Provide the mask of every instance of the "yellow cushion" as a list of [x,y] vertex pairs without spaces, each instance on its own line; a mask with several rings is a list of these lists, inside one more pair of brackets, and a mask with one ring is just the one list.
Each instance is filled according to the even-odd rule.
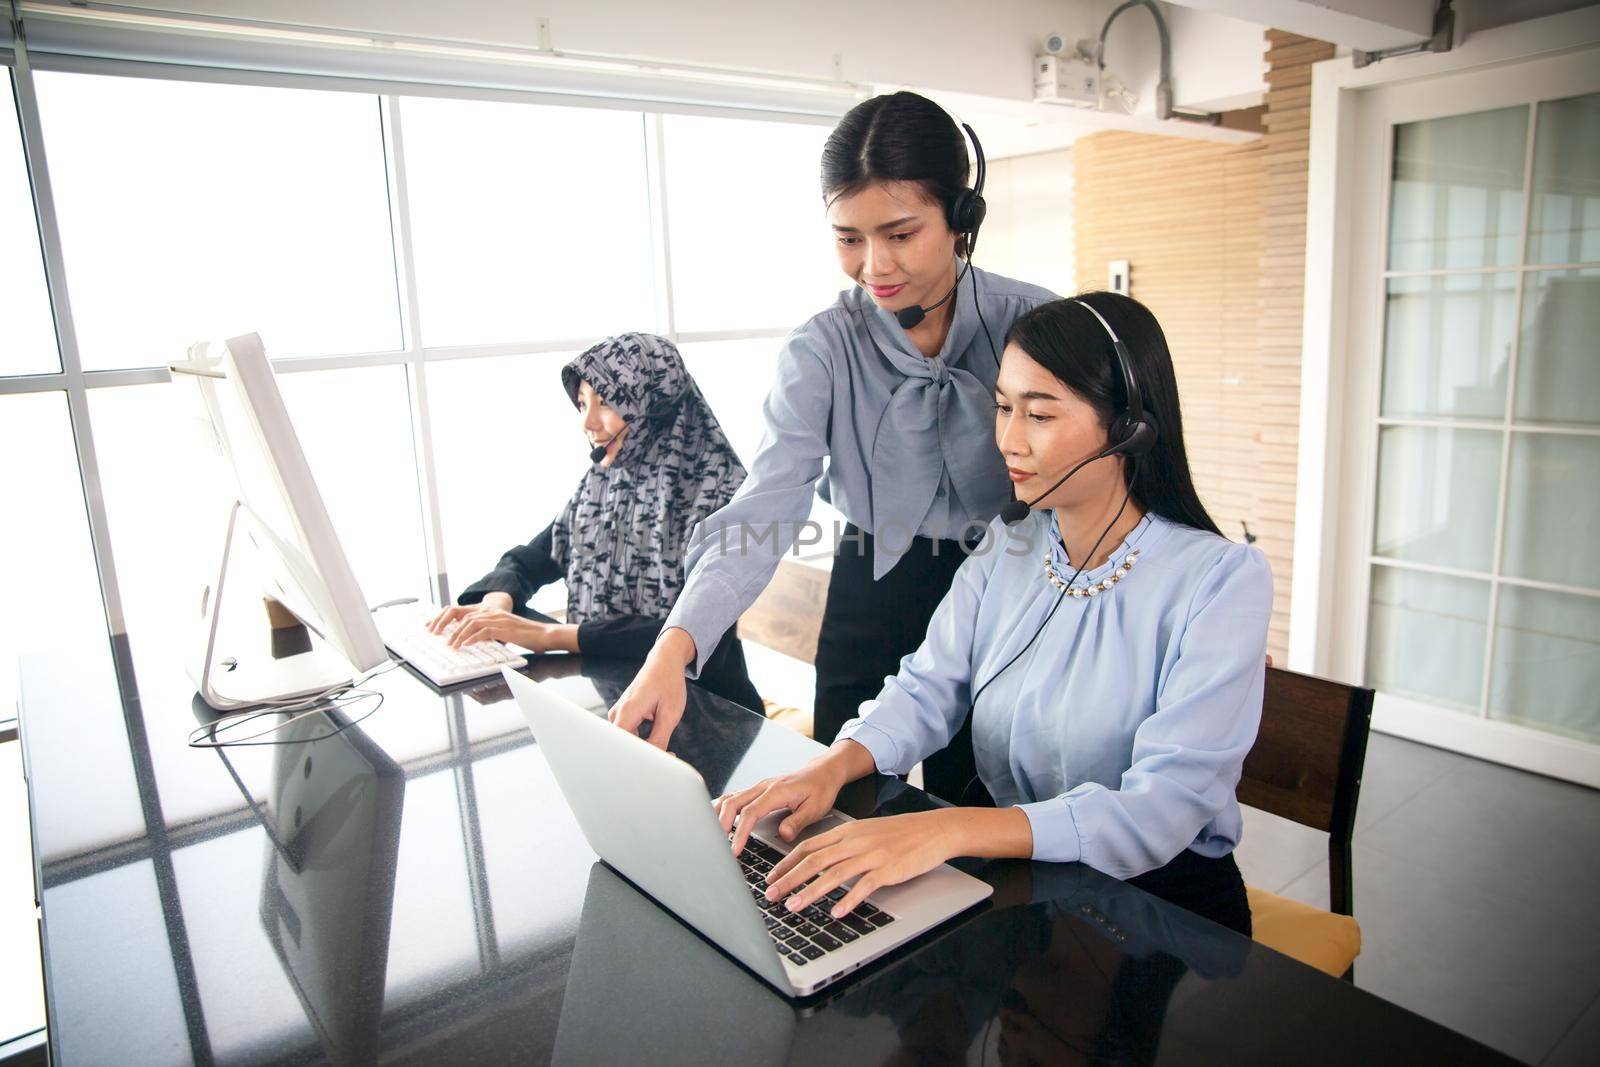
[[1252,887],[1247,888],[1254,940],[1335,977],[1341,976],[1350,968],[1361,949],[1360,929],[1354,918],[1329,912]]
[[813,737],[813,715],[797,707],[776,705],[772,700],[763,699],[764,709],[767,718],[807,737]]

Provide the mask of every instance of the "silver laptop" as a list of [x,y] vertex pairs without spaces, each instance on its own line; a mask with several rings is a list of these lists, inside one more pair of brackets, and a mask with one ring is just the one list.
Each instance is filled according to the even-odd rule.
[[[602,859],[781,993],[798,998],[815,992],[987,898],[993,890],[985,883],[945,864],[903,884],[879,890],[842,921],[829,917],[831,899],[792,915],[783,904],[766,902],[764,876],[789,848],[776,834],[778,814],[759,822],[743,855],[735,857],[714,814],[704,779],[689,765],[509,668],[502,671],[556,780],[592,848]],[[850,818],[835,810],[802,833],[801,839],[831,829]]]

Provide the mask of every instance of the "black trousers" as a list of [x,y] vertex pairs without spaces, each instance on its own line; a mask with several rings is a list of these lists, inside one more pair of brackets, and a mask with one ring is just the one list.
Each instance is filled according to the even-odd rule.
[[763,713],[762,699],[749,676],[741,641],[731,630],[723,638],[702,669],[698,682],[703,688],[759,714]]
[[1132,885],[1248,937],[1252,936],[1252,920],[1242,876],[1232,853],[1213,859],[1186,849],[1165,866],[1127,880]]
[[[849,523],[834,557],[815,664],[817,673],[814,712],[814,739],[831,745],[844,723],[856,716],[859,704],[880,694],[886,678],[898,672],[900,660],[923,643],[931,616],[948,590],[969,549],[960,541],[914,538],[908,551],[880,581],[873,581],[874,537]],[[925,790],[956,805],[993,806],[986,789],[976,778],[969,716],[948,747],[923,761]]]

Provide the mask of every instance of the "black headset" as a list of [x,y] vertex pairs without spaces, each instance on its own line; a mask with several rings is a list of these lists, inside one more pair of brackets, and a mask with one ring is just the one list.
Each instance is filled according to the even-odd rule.
[[1073,302],[1087,309],[1101,325],[1111,340],[1124,385],[1125,401],[1123,408],[1114,418],[1108,436],[1108,446],[1099,455],[1125,455],[1136,457],[1147,454],[1155,445],[1158,435],[1157,425],[1145,407],[1130,353],[1103,315],[1083,299],[1073,298]]
[[972,143],[976,162],[976,176],[973,188],[962,190],[947,203],[947,221],[953,232],[967,235],[967,251],[969,258],[976,241],[978,232],[986,216],[987,208],[982,192],[985,184],[986,166],[984,153],[976,133],[969,124],[962,123],[961,127]]
[[[976,159],[976,179],[972,189],[964,188],[946,203],[946,221],[953,232],[967,237],[966,262],[949,291],[936,302],[927,306],[913,305],[892,313],[903,329],[911,330],[923,321],[928,313],[942,306],[954,297],[962,280],[971,267],[972,254],[979,230],[986,216],[987,208],[982,192],[986,175],[986,163],[981,145],[971,125],[963,123],[962,128],[972,143]],[[998,369],[1000,360],[979,307],[978,312],[984,334]]]
[[1083,299],[1069,299],[1089,311],[1101,325],[1111,340],[1124,387],[1124,404],[1113,418],[1106,447],[1068,469],[1063,476],[1031,501],[1011,500],[1002,507],[999,514],[1007,525],[1014,525],[1027,517],[1031,510],[1089,463],[1114,455],[1125,455],[1136,460],[1151,451],[1159,436],[1156,422],[1145,407],[1130,353],[1103,315]]

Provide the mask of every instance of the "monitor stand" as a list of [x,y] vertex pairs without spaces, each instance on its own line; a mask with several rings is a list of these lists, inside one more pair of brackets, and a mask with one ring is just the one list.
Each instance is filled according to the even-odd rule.
[[276,704],[285,704],[324,694],[328,695],[353,683],[355,670],[342,654],[323,647],[280,658],[258,655],[242,661],[218,656],[217,639],[227,573],[240,511],[250,510],[242,501],[235,501],[230,511],[218,575],[214,589],[207,590],[201,609],[206,636],[199,656],[189,662],[188,671],[206,705],[220,712],[232,712]]

